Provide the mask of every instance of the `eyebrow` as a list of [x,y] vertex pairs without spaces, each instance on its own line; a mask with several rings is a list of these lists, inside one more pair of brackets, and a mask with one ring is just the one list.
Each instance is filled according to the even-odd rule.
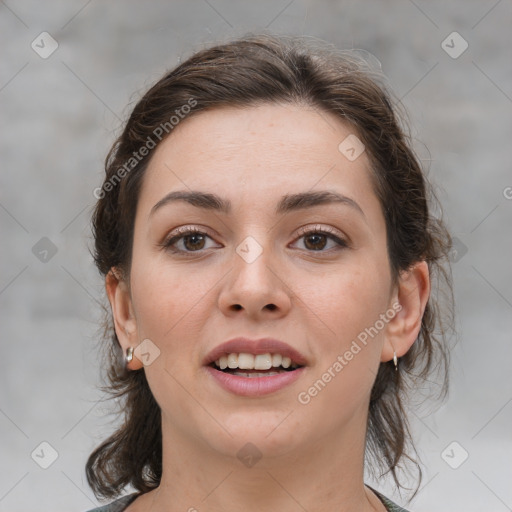
[[[284,195],[280,200],[275,210],[275,215],[282,215],[294,211],[321,205],[336,204],[343,204],[352,208],[364,217],[366,216],[358,203],[349,197],[338,193],[325,190],[327,191],[311,191]],[[198,191],[183,190],[170,192],[156,203],[151,210],[150,217],[158,210],[165,206],[175,202],[184,201],[198,208],[229,214],[232,206],[230,201],[215,194]]]

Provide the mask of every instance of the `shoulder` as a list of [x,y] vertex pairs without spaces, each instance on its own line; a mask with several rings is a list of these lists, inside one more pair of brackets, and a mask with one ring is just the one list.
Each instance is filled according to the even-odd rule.
[[138,493],[135,493],[128,495],[118,499],[111,503],[88,511],[86,512],[120,512],[124,511],[129,504],[133,502],[138,495]]

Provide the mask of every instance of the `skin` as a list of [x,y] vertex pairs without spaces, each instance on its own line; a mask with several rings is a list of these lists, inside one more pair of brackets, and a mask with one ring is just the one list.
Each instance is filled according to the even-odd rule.
[[[106,277],[106,289],[112,307],[117,335],[124,350],[150,338],[161,354],[144,369],[152,391],[162,410],[163,474],[159,488],[136,499],[127,511],[257,511],[266,510],[323,512],[386,510],[376,496],[363,484],[363,459],[369,396],[380,363],[405,354],[417,338],[430,289],[427,264],[420,261],[393,283],[386,248],[386,229],[381,207],[372,186],[369,162],[366,153],[350,162],[337,147],[354,130],[332,115],[303,106],[271,104],[243,109],[225,108],[203,112],[181,122],[157,148],[148,167],[137,206],[131,269],[125,281],[114,271]],[[239,397],[224,390],[203,370],[202,359],[217,345],[236,336],[255,338],[269,336],[285,341],[305,355],[309,363],[303,375],[290,386],[264,397]],[[307,390],[351,345],[352,341],[397,302],[402,308],[379,332],[306,406],[296,400],[299,393]],[[273,212],[282,195],[327,189],[351,197],[364,213],[346,204],[321,205],[277,215]],[[232,202],[231,214],[198,208],[183,201],[170,203],[150,215],[151,208],[171,191],[192,190],[215,193]],[[160,246],[179,226],[196,226],[208,234],[203,243],[182,238],[174,247],[189,252],[183,257]],[[347,247],[341,247],[328,237],[312,240],[297,233],[303,226],[335,229],[334,234],[347,241]],[[236,253],[237,246],[249,235],[259,243],[263,253],[250,264]],[[236,453],[250,441],[263,457],[249,469],[238,459]],[[136,356],[128,367],[134,371],[144,366]]]

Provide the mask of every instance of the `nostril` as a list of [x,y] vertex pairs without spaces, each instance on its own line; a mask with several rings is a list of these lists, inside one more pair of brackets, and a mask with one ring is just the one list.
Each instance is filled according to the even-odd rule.
[[274,304],[269,304],[265,307],[273,311],[274,310],[275,310],[277,306]]

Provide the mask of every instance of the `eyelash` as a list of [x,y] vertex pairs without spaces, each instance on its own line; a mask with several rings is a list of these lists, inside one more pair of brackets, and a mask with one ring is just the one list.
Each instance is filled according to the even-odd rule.
[[[172,247],[176,242],[188,236],[196,234],[204,235],[212,239],[208,233],[200,229],[193,227],[184,227],[179,229],[176,233],[162,243],[157,245],[176,254],[186,254],[201,253],[203,249],[196,251],[185,251]],[[335,235],[335,231],[333,229],[326,227],[301,228],[295,241],[312,234],[318,234],[325,235],[339,246],[333,250],[339,250],[347,248],[349,245],[347,241]],[[334,249],[313,251],[315,250],[307,250],[307,252],[316,253],[323,253],[330,252]]]

